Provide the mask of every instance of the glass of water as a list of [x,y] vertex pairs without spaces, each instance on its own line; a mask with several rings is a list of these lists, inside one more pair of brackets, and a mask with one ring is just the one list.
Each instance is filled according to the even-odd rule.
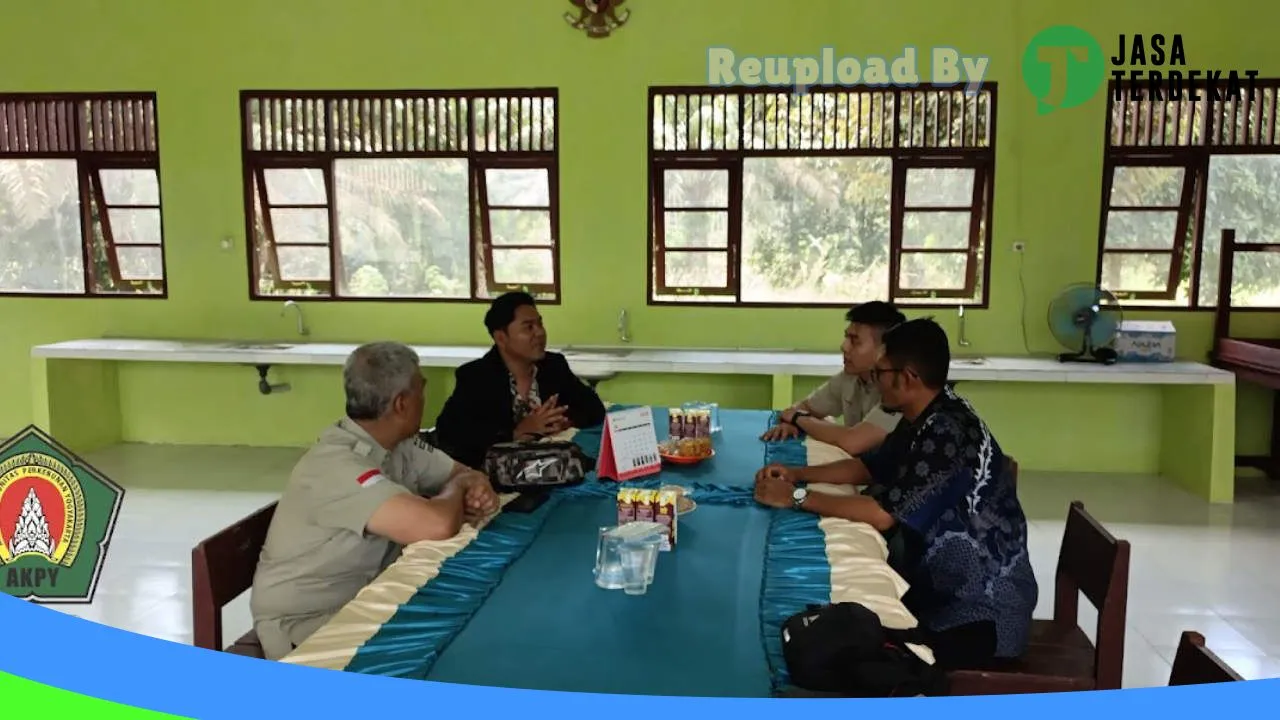
[[646,586],[653,584],[655,573],[657,560],[661,553],[662,541],[662,536],[656,535],[650,535],[640,543],[644,545],[645,555],[644,553],[645,564],[644,573]]
[[629,595],[643,595],[652,581],[659,549],[659,540],[652,538],[648,538],[642,541],[625,543],[621,548],[624,592]]
[[599,533],[594,574],[596,584],[602,588],[612,590],[624,587],[624,578],[622,550],[623,539],[617,535],[615,526],[599,527]]

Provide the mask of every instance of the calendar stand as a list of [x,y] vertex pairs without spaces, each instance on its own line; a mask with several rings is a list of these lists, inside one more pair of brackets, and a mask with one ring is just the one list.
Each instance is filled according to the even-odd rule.
[[652,410],[647,406],[606,413],[597,476],[601,479],[609,479],[621,482],[661,472],[661,465]]

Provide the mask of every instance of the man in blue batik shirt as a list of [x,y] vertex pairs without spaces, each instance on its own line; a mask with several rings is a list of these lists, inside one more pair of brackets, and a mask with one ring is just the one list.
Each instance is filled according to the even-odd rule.
[[[971,406],[946,386],[950,357],[947,334],[930,319],[918,319],[900,325],[884,334],[884,352],[872,372],[887,411],[903,413],[903,421],[878,449],[860,457],[823,466],[794,468],[771,465],[757,473],[755,496],[760,503],[777,508],[792,507],[817,514],[868,523],[887,536],[891,563],[912,587],[902,600],[928,635],[939,666],[946,668],[987,668],[1024,653],[1038,592],[1027,545],[1027,523],[1001,448]],[[862,495],[840,496],[807,491],[804,482],[867,485]]]

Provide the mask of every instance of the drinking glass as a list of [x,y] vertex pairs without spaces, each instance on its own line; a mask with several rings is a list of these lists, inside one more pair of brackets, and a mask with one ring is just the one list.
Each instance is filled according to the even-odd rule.
[[627,595],[642,595],[646,593],[650,577],[650,567],[656,564],[656,558],[658,551],[657,543],[646,540],[639,542],[630,542],[622,545],[621,550],[624,590]]
[[646,554],[645,577],[646,586],[651,585],[653,582],[656,569],[656,563],[661,551],[662,539],[660,536],[653,536],[646,541]]
[[599,587],[612,590],[624,587],[622,556],[622,540],[614,531],[616,526],[605,526],[599,528],[599,533],[594,574],[596,583]]

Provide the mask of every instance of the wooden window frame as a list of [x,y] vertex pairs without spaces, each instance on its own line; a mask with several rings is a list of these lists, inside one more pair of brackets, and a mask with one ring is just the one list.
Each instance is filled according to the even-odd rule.
[[[272,269],[273,287],[282,291],[291,289],[318,286],[326,292],[332,292],[334,279],[341,273],[341,256],[336,251],[336,232],[334,226],[337,219],[333,199],[334,190],[332,164],[320,162],[310,163],[300,160],[278,159],[260,159],[249,170],[252,176],[249,190],[255,210],[260,206],[262,210],[262,221],[268,255],[265,259],[267,266]],[[271,203],[265,175],[271,170],[316,170],[322,173],[326,201],[322,204]],[[279,243],[275,237],[273,214],[274,209],[293,209],[326,210],[328,243]],[[328,278],[287,280],[280,277],[278,248],[282,247],[325,247],[329,249],[330,274]],[[254,261],[251,266],[253,288],[257,287],[261,279],[258,275],[260,265]]]
[[[1105,160],[1103,196],[1104,204],[1099,248],[1098,279],[1100,284],[1107,255],[1169,256],[1169,269],[1164,290],[1139,290],[1115,291],[1126,299],[1168,301],[1175,301],[1188,251],[1188,237],[1196,210],[1196,202],[1206,178],[1197,159],[1185,156],[1142,156],[1134,154]],[[1175,168],[1183,170],[1183,175],[1178,204],[1171,206],[1115,206],[1110,203],[1118,169],[1126,167],[1137,168]],[[1106,248],[1106,228],[1112,212],[1129,212],[1176,213],[1175,226],[1170,248],[1166,250],[1142,248]],[[1198,282],[1193,273],[1192,290],[1197,289]]]
[[[112,205],[107,201],[101,177],[103,171],[120,170],[141,170],[154,172],[159,187],[159,168],[152,162],[123,159],[95,159],[78,163],[81,189],[88,188],[93,206],[81,205],[82,228],[88,228],[92,233],[93,207],[97,208],[109,273],[113,282],[118,286],[129,284],[135,287],[146,287],[150,292],[138,294],[152,298],[164,291],[165,279],[163,272],[163,262],[165,247],[163,240],[163,219],[162,204],[158,201],[153,205]],[[116,243],[111,214],[112,209],[133,210],[155,210],[159,216],[162,240],[158,243]],[[162,261],[162,274],[160,279],[138,279],[124,278],[120,270],[119,247],[134,248],[151,247],[160,249]],[[97,285],[98,280],[91,262],[88,272]]]
[[[317,302],[389,302],[487,304],[497,295],[512,290],[527,290],[543,305],[561,305],[559,177],[559,96],[557,88],[479,89],[473,90],[241,91],[240,101],[246,244],[250,301],[277,302],[290,299]],[[342,253],[333,164],[340,159],[466,159],[468,207],[468,291],[466,297],[358,296],[341,294]],[[490,220],[491,209],[483,189],[488,169],[544,169],[547,174],[549,208],[534,208],[550,212],[551,246],[536,246],[552,252],[552,284],[498,283],[493,276],[493,248]],[[270,209],[281,205],[267,205],[264,169],[317,169],[324,173],[328,214],[329,279],[309,281],[280,281],[275,239],[270,229]],[[299,115],[285,120],[273,104],[274,116],[253,134],[253,102],[263,111],[269,103],[285,103]],[[260,259],[255,222],[257,215],[255,181],[262,182],[264,249],[270,254]],[[273,272],[273,293],[260,292],[262,263]],[[526,103],[542,134],[522,133]],[[403,101],[402,109],[382,111],[383,105]],[[489,116],[505,102],[509,108],[506,115]],[[516,129],[509,124],[513,109],[518,116]],[[482,112],[484,127],[477,123]]]
[[[652,295],[687,295],[712,298],[721,297],[736,298],[740,291],[740,270],[737,259],[740,252],[740,243],[734,244],[733,237],[740,237],[743,161],[739,159],[703,159],[684,162],[677,160],[656,161],[652,163],[651,182],[653,236],[651,270]],[[665,203],[665,176],[667,171],[722,171],[726,172],[727,200],[724,207],[668,207]],[[726,246],[701,248],[670,247],[666,245],[666,217],[668,212],[723,212],[726,217]],[[697,287],[668,286],[666,278],[666,261],[668,253],[690,253],[723,254],[726,259],[726,281],[723,286]]]
[[[1144,83],[1135,84],[1145,96],[1135,99],[1131,96],[1135,82],[1110,80],[1108,84],[1103,157],[1103,175],[1095,282],[1103,287],[1104,260],[1108,254],[1171,254],[1170,268],[1165,291],[1112,291],[1125,306],[1135,310],[1187,312],[1216,312],[1217,292],[1208,304],[1200,302],[1205,242],[1218,242],[1218,237],[1205,238],[1205,227],[1210,163],[1214,157],[1229,155],[1275,155],[1280,162],[1280,77],[1256,80],[1259,97],[1270,93],[1271,110],[1265,111],[1266,100],[1252,100],[1246,95],[1241,102],[1220,99],[1200,81],[1195,84],[1199,98],[1185,100],[1188,110],[1173,115],[1159,97],[1154,104]],[[1114,208],[1110,204],[1117,168],[1126,167],[1177,167],[1185,169],[1179,206],[1151,208],[1152,212],[1178,210],[1173,248],[1167,251],[1106,248],[1108,218],[1112,209],[1138,210],[1130,207]],[[1280,252],[1280,242],[1266,243],[1239,243],[1236,252]],[[1188,280],[1188,304],[1174,304],[1188,257],[1191,265]],[[1233,307],[1231,312],[1276,312],[1280,306]],[[1133,113],[1137,120],[1130,121],[1122,105],[1142,103]],[[1249,118],[1240,118],[1242,114],[1252,115],[1253,127],[1249,127]],[[1151,304],[1152,300],[1171,304]]]
[[[83,290],[76,292],[20,292],[0,289],[0,297],[168,299],[167,253],[159,162],[159,124],[156,92],[95,92],[89,93],[0,93],[0,160],[71,160],[76,163],[77,199],[80,220]],[[103,170],[133,170],[154,172],[158,199],[155,205],[108,205],[100,176]],[[116,243],[110,209],[150,209],[158,212],[160,243]],[[117,247],[158,247],[160,251],[160,279],[125,279],[121,273]],[[93,255],[99,246],[94,234],[100,229],[106,259],[108,279],[118,287],[129,286],[135,290],[103,290]]]
[[[489,293],[495,295],[511,291],[522,291],[537,294],[558,296],[560,279],[559,230],[559,189],[558,176],[552,163],[542,159],[524,160],[510,158],[496,159],[483,158],[471,162],[469,170],[471,190],[474,196],[472,215],[478,217],[478,238],[473,254],[477,255],[483,271],[483,281]],[[552,255],[553,282],[549,284],[500,283],[494,276],[494,247],[491,227],[494,210],[503,211],[524,211],[545,212],[549,215],[550,245],[497,245],[498,250],[527,250],[550,251]],[[487,175],[490,170],[543,170],[547,173],[548,206],[493,205],[489,200],[487,188]],[[476,261],[472,260],[472,275],[476,275]]]
[[[890,249],[890,296],[895,299],[910,298],[951,299],[960,304],[974,295],[978,279],[979,259],[989,269],[983,244],[984,237],[988,236],[985,226],[989,226],[989,210],[991,203],[991,178],[990,163],[984,158],[923,157],[897,160],[893,165],[893,212],[891,216]],[[931,169],[973,170],[973,189],[969,206],[907,206],[906,189],[907,176],[911,170],[926,170]],[[913,213],[956,213],[967,211],[970,217],[969,242],[964,249],[942,248],[905,248],[903,244],[906,215]],[[903,256],[912,254],[931,255],[965,255],[964,285],[960,289],[942,288],[905,289],[901,287],[901,267]]]
[[[836,156],[841,157],[888,157],[892,162],[889,253],[889,299],[918,309],[965,307],[981,309],[989,306],[996,125],[998,95],[996,83],[987,83],[980,89],[986,96],[986,137],[978,141],[977,123],[966,129],[962,123],[961,135],[973,135],[975,146],[954,146],[939,139],[937,122],[930,138],[913,132],[918,113],[905,109],[902,99],[912,93],[953,92],[957,89],[924,84],[916,88],[857,88],[814,86],[807,93],[843,93],[859,98],[856,108],[851,99],[836,107],[848,120],[866,104],[882,123],[865,144],[809,149],[781,149],[767,146],[778,142],[778,119],[773,119],[772,138],[747,136],[748,124],[767,121],[754,116],[756,97],[791,92],[785,88],[731,88],[688,86],[651,86],[648,95],[648,148],[649,162],[648,263],[646,299],[649,306],[830,308],[847,306],[851,300],[805,303],[748,301],[741,298],[743,202],[743,165],[747,158]],[[974,202],[981,207],[971,211],[970,243],[968,249],[943,251],[969,254],[965,276],[965,289],[901,289],[900,267],[906,168],[974,168]],[[713,288],[676,287],[666,283],[666,253],[690,251],[666,246],[664,189],[667,170],[725,170],[729,171],[728,248],[692,251],[727,254],[726,285]],[[659,98],[676,98],[664,104],[664,109],[691,105],[695,99],[726,97],[724,107],[699,120],[699,124],[721,122],[726,132],[726,149],[708,149],[705,139],[694,140],[691,123],[684,129],[688,148],[668,148],[669,143],[679,144],[680,133],[666,133],[660,141],[655,134],[656,106]],[[825,108],[808,116],[812,123],[820,113],[824,129],[830,117]],[[954,104],[946,103],[945,120],[952,123]],[[892,109],[887,101],[875,101],[887,93],[893,96]],[[813,145],[816,132],[800,130]],[[730,111],[728,98],[736,98],[736,107]],[[980,277],[981,293],[974,297]],[[945,116],[939,109],[935,121]],[[981,257],[981,269],[974,260]]]

